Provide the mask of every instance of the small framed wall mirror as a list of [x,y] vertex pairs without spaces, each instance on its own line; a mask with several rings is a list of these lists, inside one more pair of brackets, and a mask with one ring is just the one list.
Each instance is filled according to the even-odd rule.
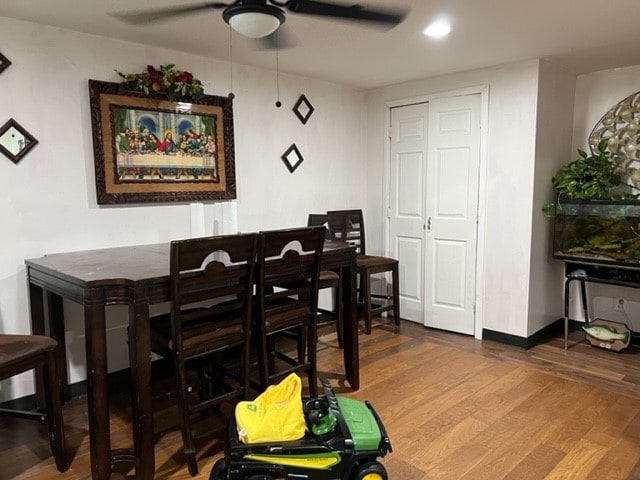
[[303,124],[306,124],[315,109],[304,94],[301,95],[293,108],[295,114]]
[[0,128],[0,151],[16,164],[39,142],[13,119],[11,119]]
[[291,174],[300,166],[300,164],[305,160],[297,147],[294,142],[287,150],[281,157]]
[[12,64],[11,63],[1,52],[0,54],[0,73],[10,66]]

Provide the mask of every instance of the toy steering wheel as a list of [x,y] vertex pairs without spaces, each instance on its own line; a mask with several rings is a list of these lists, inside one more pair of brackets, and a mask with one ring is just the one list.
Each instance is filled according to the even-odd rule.
[[322,378],[321,381],[325,394],[326,399],[321,397],[308,400],[304,403],[303,407],[311,425],[312,432],[317,435],[323,435],[332,431],[336,425],[337,421],[334,411],[338,410],[337,400],[330,384],[326,379]]

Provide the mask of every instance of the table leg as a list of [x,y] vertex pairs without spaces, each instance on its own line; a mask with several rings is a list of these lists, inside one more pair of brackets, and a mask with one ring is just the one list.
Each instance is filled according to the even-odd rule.
[[[43,289],[33,283],[29,283],[29,297],[30,307],[31,333],[38,335],[46,335],[44,308]],[[35,382],[36,408],[40,409],[44,408],[46,404],[45,399],[45,394],[43,372],[40,367],[35,370]]]
[[63,300],[61,296],[48,291],[46,293],[46,302],[48,311],[49,325],[49,335],[55,339],[58,343],[58,347],[56,353],[56,360],[59,372],[59,382],[61,393],[61,398],[65,401],[71,400],[71,390],[68,379],[66,351],[66,344],[64,319]]
[[356,293],[356,274],[355,253],[352,257],[351,266],[342,268],[341,280],[343,283],[343,303],[344,335],[344,360],[346,379],[354,390],[359,390],[359,355],[358,332],[357,302]]
[[107,373],[106,325],[105,318],[105,298],[102,289],[97,288],[88,290],[84,299],[85,339],[88,390],[87,395],[90,445],[90,458],[93,480],[109,480],[111,473],[111,449]]
[[[62,297],[46,290],[45,298],[43,288],[29,282],[29,291],[31,330],[33,334],[42,335],[49,335],[58,341],[58,347],[56,351],[56,360],[58,367],[59,388],[63,401],[71,398],[66,365],[66,345],[64,331],[64,321]],[[36,369],[36,409],[44,409],[46,405],[44,394],[44,382],[41,369]],[[44,310],[48,310],[48,324],[45,320]]]
[[45,320],[44,313],[43,290],[42,288],[32,283],[29,283],[29,292],[30,310],[31,326],[32,334],[45,335]]
[[129,309],[129,354],[132,384],[132,411],[136,478],[140,480],[153,480],[155,468],[154,457],[153,410],[151,388],[150,330],[149,319],[149,299],[135,300]]

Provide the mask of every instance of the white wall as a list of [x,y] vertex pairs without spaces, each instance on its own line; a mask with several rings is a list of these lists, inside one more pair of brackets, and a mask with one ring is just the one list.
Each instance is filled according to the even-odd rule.
[[[132,244],[158,243],[190,235],[189,204],[154,204],[100,208],[96,203],[93,153],[87,79],[120,82],[114,69],[130,73],[143,71],[147,65],[173,64],[203,80],[207,94],[226,95],[229,91],[229,64],[216,60],[33,24],[0,17],[0,50],[13,64],[0,75],[0,125],[12,117],[40,141],[38,145],[17,165],[0,154],[0,220],[2,224],[0,274],[0,332],[24,333],[30,331],[24,259],[51,253]],[[352,181],[364,170],[364,93],[357,89],[311,79],[281,74],[280,83],[281,110],[274,106],[276,98],[275,72],[234,65],[234,115],[239,231],[248,231],[306,224],[307,214],[360,205],[366,194],[365,184]],[[82,314],[81,306],[65,301],[71,382],[85,378]],[[124,327],[127,310],[123,307],[108,308],[110,370],[127,367]],[[30,374],[0,384],[0,401],[33,392]],[[288,171],[279,156],[294,142],[306,159],[293,175]],[[290,110],[303,92],[316,109],[305,126]],[[213,202],[204,206],[209,230],[212,234]]]
[[[538,78],[539,62],[534,60],[491,68],[406,83],[373,90],[368,94],[367,199],[368,224],[376,231],[382,231],[382,215],[385,199],[381,197],[385,164],[384,144],[386,103],[445,91],[488,85],[489,91],[489,106],[487,132],[486,159],[481,167],[479,243],[485,248],[478,252],[479,272],[477,280],[479,291],[478,319],[483,328],[518,336],[527,336],[528,295],[530,268],[531,229]],[[372,252],[383,251],[382,235],[367,240]]]
[[533,178],[534,186],[533,209],[531,236],[531,271],[529,289],[528,335],[532,335],[559,318],[563,311],[563,262],[551,258],[552,222],[543,215],[541,206],[554,198],[551,179],[557,170],[571,158],[571,137],[576,76],[553,63],[541,60],[538,87],[535,166]]
[[[607,70],[579,76],[576,82],[572,145],[572,160],[578,157],[576,152],[578,148],[589,151],[588,142],[588,136],[604,114],[613,106],[631,94],[640,91],[640,66]],[[591,319],[602,318],[625,323],[634,331],[640,331],[640,290],[615,286],[589,284],[588,289],[590,299],[589,312]],[[613,306],[616,297],[621,297],[626,299],[624,311],[620,312],[614,310]],[[576,290],[572,289],[571,296],[572,306],[577,302]],[[582,318],[580,310],[571,311],[572,318]]]

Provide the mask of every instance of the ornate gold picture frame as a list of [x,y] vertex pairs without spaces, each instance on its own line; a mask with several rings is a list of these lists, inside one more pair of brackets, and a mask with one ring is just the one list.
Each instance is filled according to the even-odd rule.
[[227,97],[206,95],[196,101],[170,101],[159,95],[147,95],[141,92],[128,90],[123,84],[89,80],[91,115],[93,138],[97,200],[99,204],[196,201],[236,199],[236,189],[232,100]]

